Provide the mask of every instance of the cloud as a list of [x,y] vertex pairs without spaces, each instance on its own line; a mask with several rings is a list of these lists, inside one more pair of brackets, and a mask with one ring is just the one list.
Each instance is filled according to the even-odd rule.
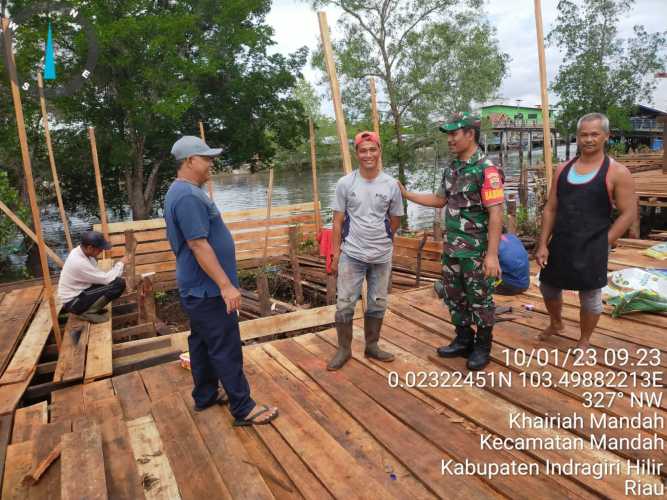
[[[501,50],[511,55],[510,72],[497,93],[511,102],[520,99],[524,105],[540,104],[540,87],[533,0],[485,0],[485,16],[496,29]],[[305,44],[313,51],[319,40],[319,27],[316,13],[308,2],[296,0],[275,0],[266,21],[274,27],[277,44],[273,50],[284,53],[292,52]],[[649,32],[664,31],[667,17],[667,0],[637,0],[631,11],[620,20],[619,35],[624,38],[632,36],[633,25],[642,24]],[[547,79],[552,82],[562,61],[562,57],[557,47],[546,47]],[[557,14],[557,0],[546,0],[542,2],[544,30],[545,34],[553,27]],[[667,110],[667,79],[660,79],[652,103],[658,108]],[[336,36],[336,20],[341,16],[341,12],[327,7],[328,22]],[[315,85],[321,75],[308,66],[304,70],[305,77]],[[323,102],[323,112],[333,115],[330,102]],[[550,94],[550,103],[555,103],[556,97]]]

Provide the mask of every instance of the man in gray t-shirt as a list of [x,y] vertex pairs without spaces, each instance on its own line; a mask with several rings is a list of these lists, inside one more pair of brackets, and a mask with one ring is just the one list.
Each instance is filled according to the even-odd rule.
[[365,356],[382,361],[393,361],[393,355],[379,349],[378,344],[383,319],[387,304],[387,295],[392,266],[393,236],[400,224],[400,218],[404,213],[401,192],[395,180],[380,169],[381,148],[379,137],[374,132],[361,132],[355,136],[355,147],[360,168],[338,180],[332,207],[334,212],[333,233],[333,251],[332,270],[338,273],[337,284],[337,309],[335,318],[339,345],[337,353],[327,366],[329,370],[338,370],[351,358],[351,349],[354,309],[360,296],[364,279],[368,281],[367,308],[364,317],[364,327],[366,344]]

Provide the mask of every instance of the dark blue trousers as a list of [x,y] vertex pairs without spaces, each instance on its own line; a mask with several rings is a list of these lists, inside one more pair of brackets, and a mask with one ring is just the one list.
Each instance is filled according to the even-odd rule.
[[244,373],[241,341],[237,313],[227,314],[225,303],[220,296],[203,298],[188,296],[181,298],[181,303],[190,320],[191,332],[188,338],[189,350],[194,387],[192,395],[197,406],[205,407],[216,401],[218,393],[218,381],[220,381],[229,399],[231,414],[236,418],[245,418],[255,406],[254,400],[250,397],[250,388]]

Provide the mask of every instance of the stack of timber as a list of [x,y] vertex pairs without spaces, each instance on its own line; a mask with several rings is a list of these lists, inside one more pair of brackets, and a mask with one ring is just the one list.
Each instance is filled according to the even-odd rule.
[[[152,219],[143,221],[123,222],[109,224],[110,239],[112,244],[111,257],[118,258],[125,255],[126,231],[131,231],[137,243],[134,262],[134,272],[138,277],[148,273],[155,273],[154,280],[156,290],[175,289],[175,256],[171,250],[167,239],[164,219]],[[261,209],[222,212],[222,218],[230,230],[235,241],[237,262],[240,268],[258,267],[263,253],[266,222],[266,209]],[[298,224],[302,239],[315,239],[315,208],[313,202],[273,207],[270,223],[267,254],[270,259],[289,254],[288,235],[289,226]],[[94,225],[95,230],[101,230],[101,225]]]
[[657,152],[655,153],[642,153],[622,155],[616,156],[615,159],[627,167],[633,174],[641,172],[662,169],[664,157],[662,152]]
[[[637,481],[660,496],[665,469],[629,470],[628,465],[642,459],[664,464],[666,451],[633,445],[631,439],[661,440],[667,438],[666,429],[649,426],[639,430],[611,424],[638,414],[665,418],[667,407],[664,402],[637,410],[631,403],[632,388],[619,388],[623,395],[604,408],[586,408],[586,389],[572,384],[531,386],[520,381],[534,373],[557,380],[593,370],[607,375],[611,386],[617,373],[632,374],[638,367],[602,356],[605,349],[622,350],[637,364],[645,349],[660,349],[659,364],[641,369],[653,374],[667,369],[666,317],[642,314],[613,319],[605,312],[590,342],[599,355],[593,367],[583,367],[563,358],[579,337],[578,301],[569,295],[564,296],[564,330],[548,341],[538,341],[538,334],[550,322],[533,289],[518,297],[499,297],[497,302],[513,306],[512,319],[496,325],[492,361],[485,371],[486,384],[453,383],[457,374],[468,374],[463,358],[446,359],[435,356],[435,348],[449,342],[456,335],[447,310],[430,288],[392,294],[382,330],[382,346],[396,355],[394,363],[378,363],[364,357],[363,321],[356,318],[352,360],[339,372],[326,371],[326,361],[335,353],[336,339],[334,329],[244,347],[245,369],[256,401],[279,406],[280,416],[269,425],[234,429],[228,408],[215,406],[201,413],[193,410],[191,374],[176,363],[165,363],[84,385],[75,385],[52,393],[50,413],[44,403],[16,410],[13,424],[2,425],[2,456],[6,455],[2,489],[3,498],[41,498],[49,492],[60,492],[63,498],[344,498],[535,498],[536,491],[543,498],[620,498],[628,493],[626,481]],[[463,463],[513,465],[533,474],[465,475],[445,472]],[[536,422],[546,415],[574,415],[581,415],[583,424],[563,427],[512,424],[511,415],[520,414]],[[36,484],[26,484],[21,480],[60,443],[62,453]],[[526,364],[519,354],[545,347],[556,353],[538,367]],[[604,463],[617,464],[618,471],[597,479],[583,467]],[[547,464],[579,464],[579,469],[566,473],[545,473]],[[523,452],[519,443],[529,440],[542,443],[567,442],[574,446],[535,446]],[[290,312],[293,329],[318,310]],[[417,383],[413,376],[422,372],[440,374],[437,383]],[[513,449],[481,446],[484,440],[513,442]],[[280,316],[243,323],[248,326],[279,320]],[[665,391],[663,386],[644,389],[659,395]],[[537,304],[531,312],[522,308],[528,301]],[[595,428],[600,421],[607,421],[606,429]]]

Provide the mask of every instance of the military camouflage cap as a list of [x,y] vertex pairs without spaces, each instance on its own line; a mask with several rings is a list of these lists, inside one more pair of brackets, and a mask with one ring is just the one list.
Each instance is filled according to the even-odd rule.
[[451,132],[466,127],[471,127],[480,128],[481,124],[480,117],[467,112],[454,112],[448,117],[446,122],[439,127],[440,131],[445,132]]

